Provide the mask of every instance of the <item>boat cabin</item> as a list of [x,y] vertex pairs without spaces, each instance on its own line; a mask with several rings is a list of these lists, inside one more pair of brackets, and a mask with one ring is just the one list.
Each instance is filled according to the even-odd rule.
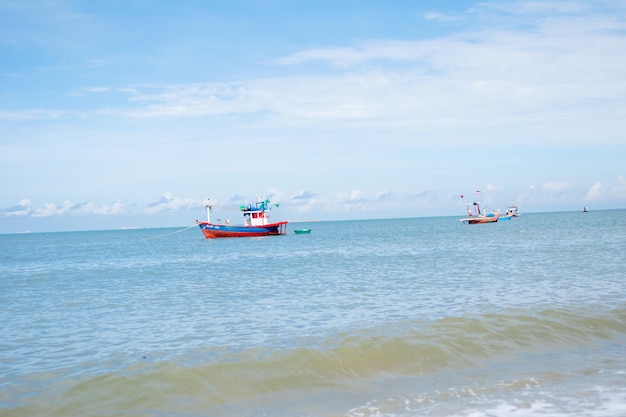
[[[270,214],[270,203],[268,199],[264,199],[261,197],[262,200],[254,204],[242,204],[239,208],[242,213],[244,220],[244,227],[255,227],[264,226],[271,224],[269,220]],[[210,200],[208,200],[205,205],[207,215],[207,219],[206,223],[211,224],[211,220],[212,204]],[[227,219],[226,224],[230,223]]]
[[[243,205],[239,208],[243,213],[244,221],[244,225],[248,227],[263,226],[269,224],[267,211],[264,204],[260,203],[257,203],[257,207],[252,207],[249,205]],[[259,204],[262,204],[260,208]]]

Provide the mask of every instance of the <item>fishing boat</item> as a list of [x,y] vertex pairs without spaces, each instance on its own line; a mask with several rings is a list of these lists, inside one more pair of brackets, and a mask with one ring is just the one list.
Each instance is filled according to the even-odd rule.
[[294,233],[297,234],[309,234],[311,233],[311,229],[307,228],[305,229],[298,229],[294,230]]
[[[207,221],[195,220],[198,226],[206,238],[237,237],[253,237],[275,235],[282,235],[286,234],[286,229],[287,221],[270,223],[269,219],[270,215],[270,200],[261,197],[259,202],[253,205],[249,204],[244,204],[239,207],[245,222],[241,225],[231,225],[228,219],[225,223],[211,223],[212,202],[209,199],[205,205],[207,216]],[[277,208],[278,203],[274,204]]]
[[514,204],[512,204],[506,207],[505,215],[509,215],[512,217],[517,217],[520,215],[519,208]]
[[516,205],[512,204],[512,205],[507,206],[504,214],[499,216],[498,221],[504,221],[509,220],[514,217],[518,217],[520,215],[518,207]]
[[[498,221],[500,214],[499,210],[498,210],[487,215],[484,214],[485,211],[483,206],[482,212],[480,202],[475,202],[471,203],[466,203],[468,217],[460,219],[463,223],[468,224],[473,224],[494,223]],[[473,206],[473,211],[470,209],[470,205]]]
[[498,221],[506,221],[510,220],[513,216],[514,215],[505,213],[504,215],[500,215],[498,218]]

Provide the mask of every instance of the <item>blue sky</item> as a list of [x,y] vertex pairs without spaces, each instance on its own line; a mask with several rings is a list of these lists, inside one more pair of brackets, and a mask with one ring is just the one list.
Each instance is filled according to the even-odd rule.
[[[184,1],[0,0],[0,233],[152,227],[189,226],[204,216],[203,203],[209,196],[218,206],[236,206],[261,194],[281,203],[275,220],[329,220],[464,215],[461,193],[472,199],[477,189],[485,205],[498,209],[515,202],[523,212],[626,208],[626,4],[622,1],[315,1]],[[239,213],[226,210],[216,215],[238,220]]]

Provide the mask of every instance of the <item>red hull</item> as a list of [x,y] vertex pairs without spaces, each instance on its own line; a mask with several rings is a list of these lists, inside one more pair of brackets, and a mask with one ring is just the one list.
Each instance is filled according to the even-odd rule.
[[277,235],[281,235],[286,234],[286,229],[287,221],[268,224],[261,226],[236,226],[217,224],[213,224],[206,222],[202,222],[198,221],[197,223],[206,238],[241,237],[253,237]]

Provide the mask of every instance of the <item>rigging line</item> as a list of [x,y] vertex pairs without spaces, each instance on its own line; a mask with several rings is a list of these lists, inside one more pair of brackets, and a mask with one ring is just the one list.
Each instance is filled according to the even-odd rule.
[[162,235],[152,237],[143,239],[141,240],[151,240],[159,238],[161,238],[176,234],[198,226],[194,224],[194,225],[188,227],[183,229],[172,232]]
[[240,206],[232,206],[217,204],[207,204],[213,208],[217,209],[230,210],[240,210]]
[[229,206],[217,205],[210,205],[213,207],[218,209],[231,210],[240,210],[240,207]]

